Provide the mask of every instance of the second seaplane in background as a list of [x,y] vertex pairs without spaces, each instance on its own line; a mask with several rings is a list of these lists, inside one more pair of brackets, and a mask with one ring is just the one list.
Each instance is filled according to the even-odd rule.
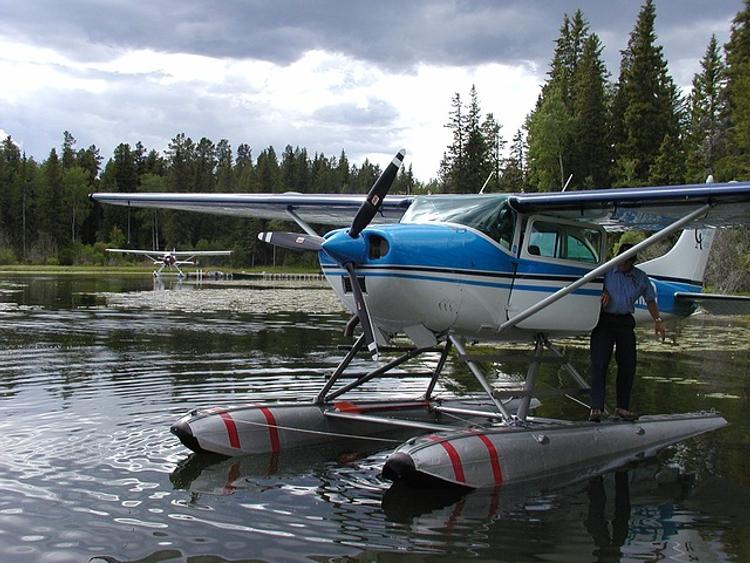
[[[224,454],[269,453],[347,438],[368,438],[404,428],[414,434],[386,459],[384,476],[414,484],[451,484],[471,488],[490,487],[582,470],[599,472],[654,453],[668,445],[727,425],[717,413],[645,415],[634,423],[611,417],[601,423],[554,420],[533,416],[535,382],[543,361],[558,360],[585,397],[589,385],[550,339],[588,333],[597,323],[604,272],[649,246],[682,231],[670,252],[639,265],[652,279],[662,316],[673,319],[693,314],[699,306],[738,310],[749,305],[748,298],[702,294],[703,276],[716,227],[744,225],[750,220],[750,183],[709,184],[529,194],[386,196],[405,155],[399,152],[366,195],[97,193],[91,199],[105,203],[296,221],[304,233],[261,232],[261,240],[285,248],[316,252],[328,282],[363,331],[314,399],[305,403],[266,403],[196,409],[179,420],[171,429],[189,449]],[[524,383],[514,389],[502,388],[486,374],[482,362],[504,357],[479,358],[467,352],[467,342],[522,341],[534,346]],[[398,401],[351,398],[361,387],[423,353],[434,362],[428,383],[422,395]],[[453,349],[484,391],[483,399],[438,397],[434,390]],[[608,261],[607,232],[634,229],[653,233],[628,251]],[[344,383],[345,372],[363,346],[377,363],[374,368]],[[385,362],[379,354],[390,352],[395,335],[406,335],[413,345],[399,348],[397,358]],[[350,225],[319,235],[312,225]],[[645,315],[645,305],[638,306],[637,319]]]
[[231,255],[231,251],[178,251],[174,250],[170,251],[146,250],[114,249],[107,248],[106,252],[139,255],[145,256],[152,261],[154,266],[160,267],[152,273],[155,278],[159,276],[164,268],[175,269],[179,278],[186,277],[180,266],[192,265],[196,264],[195,258],[199,256],[227,256]]

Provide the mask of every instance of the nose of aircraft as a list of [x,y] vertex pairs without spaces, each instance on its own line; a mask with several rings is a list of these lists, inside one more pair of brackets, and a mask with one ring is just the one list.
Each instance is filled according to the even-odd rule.
[[365,237],[361,236],[353,238],[345,231],[341,230],[328,237],[320,248],[339,263],[344,264],[349,263],[360,264],[364,262],[367,254]]

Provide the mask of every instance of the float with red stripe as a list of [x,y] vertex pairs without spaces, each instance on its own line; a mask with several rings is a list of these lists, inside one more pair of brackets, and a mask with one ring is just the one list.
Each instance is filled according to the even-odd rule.
[[409,440],[394,451],[387,460],[383,472],[386,478],[416,486],[453,485],[475,489],[554,478],[559,485],[567,474],[572,482],[654,454],[666,445],[726,426],[726,421],[714,412],[678,415],[662,415],[644,416],[635,422],[612,419],[599,423],[578,423],[544,420],[537,422],[530,418],[523,425],[474,428],[425,435]]
[[[487,416],[456,419],[445,416],[446,409],[465,409],[469,405],[476,409],[477,398],[470,396],[460,399],[434,399],[366,401],[334,401],[321,404],[271,403],[249,404],[193,410],[172,426],[171,431],[190,449],[197,452],[209,452],[227,455],[278,453],[290,449],[330,443],[342,439],[383,440],[385,448],[398,446],[399,440],[383,439],[382,435],[397,435],[398,427],[424,431],[445,429],[453,424],[486,420]],[[507,403],[511,410],[517,409],[518,401],[514,399]],[[532,406],[540,404],[536,400]]]

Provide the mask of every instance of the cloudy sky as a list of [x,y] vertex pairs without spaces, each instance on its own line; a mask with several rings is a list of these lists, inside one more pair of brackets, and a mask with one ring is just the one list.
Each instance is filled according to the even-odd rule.
[[[397,149],[403,147],[418,179],[434,178],[451,133],[444,127],[455,91],[467,97],[472,84],[476,84],[483,112],[493,112],[509,140],[534,104],[545,75],[564,14],[580,9],[605,46],[604,58],[611,75],[617,77],[620,57],[642,2],[627,0],[386,0],[369,2],[354,0],[156,0],[148,3],[135,0],[0,0],[0,135],[10,134],[26,153],[40,161],[62,143],[62,132],[69,129],[81,149],[95,144],[107,160],[116,144],[142,142],[147,148],[163,151],[178,132],[194,138],[228,139],[233,148],[244,142],[253,147],[254,156],[271,144],[280,152],[288,144],[332,156],[343,150],[357,164],[367,157],[384,166]],[[688,89],[712,33],[723,43],[728,39],[731,20],[743,6],[743,0],[656,0],[656,31],[676,83]]]

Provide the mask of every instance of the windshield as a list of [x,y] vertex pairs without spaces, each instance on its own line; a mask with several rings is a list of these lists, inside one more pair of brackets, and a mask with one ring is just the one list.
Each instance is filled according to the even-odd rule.
[[489,195],[433,196],[423,196],[416,199],[401,219],[402,223],[448,222],[468,226],[486,234],[506,248],[510,248],[515,228],[515,212],[507,205],[508,195],[491,194]]

